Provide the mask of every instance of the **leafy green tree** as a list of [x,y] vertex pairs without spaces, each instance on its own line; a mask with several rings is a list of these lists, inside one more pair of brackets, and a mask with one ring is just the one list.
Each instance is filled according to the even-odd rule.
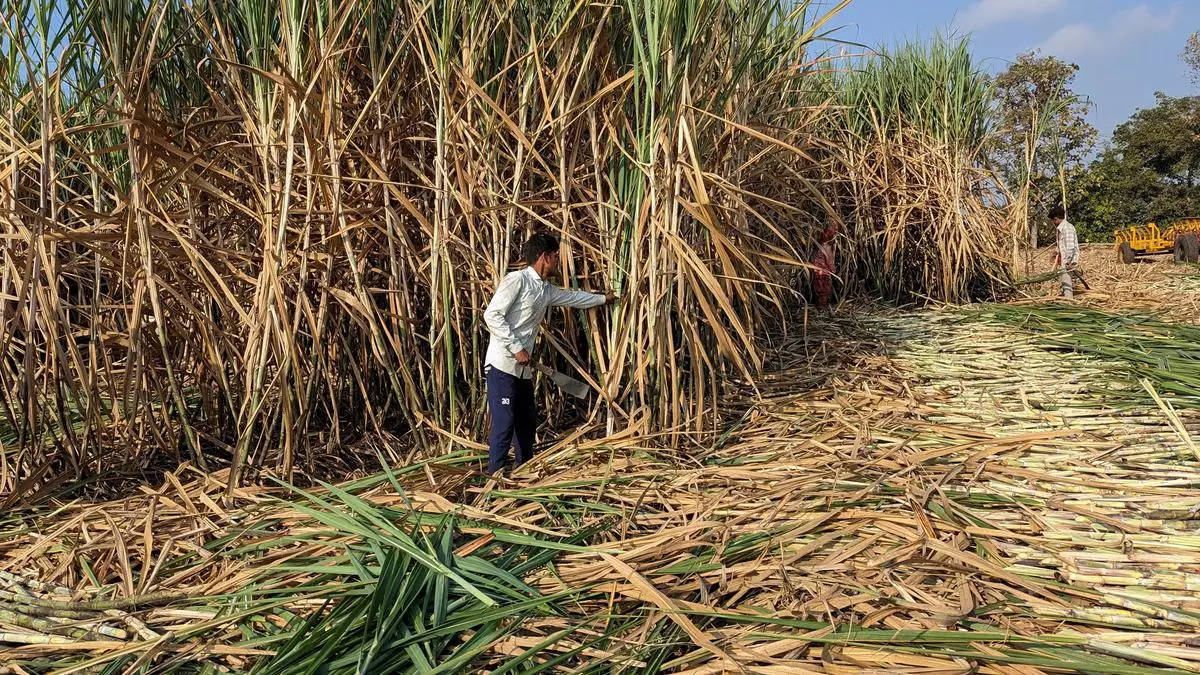
[[1114,131],[1111,143],[1092,164],[1079,185],[1084,189],[1071,208],[1077,226],[1082,226],[1092,238],[1110,240],[1114,229],[1147,222],[1163,224],[1183,217],[1200,217],[1200,96],[1174,98],[1158,92],[1155,107],[1140,110]]
[[1192,72],[1191,74],[1193,83],[1200,85],[1200,32],[1194,32],[1187,41],[1184,49],[1180,56],[1186,65],[1188,65]]
[[1038,51],[1022,53],[1009,67],[995,78],[995,99],[999,123],[991,154],[992,163],[1025,209],[1029,221],[1031,245],[1039,236],[1038,226],[1045,221],[1043,214],[1056,204],[1070,205],[1074,181],[1084,171],[1086,159],[1094,147],[1097,131],[1086,119],[1089,103],[1074,92],[1072,88],[1079,67],[1052,56],[1041,56]]

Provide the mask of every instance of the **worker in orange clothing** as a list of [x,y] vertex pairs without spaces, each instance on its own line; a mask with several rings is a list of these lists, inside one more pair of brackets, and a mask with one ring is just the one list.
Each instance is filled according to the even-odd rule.
[[813,263],[815,267],[813,279],[813,287],[818,308],[823,309],[828,306],[833,286],[833,276],[835,272],[835,259],[834,242],[837,232],[836,226],[831,225],[822,230],[817,250]]

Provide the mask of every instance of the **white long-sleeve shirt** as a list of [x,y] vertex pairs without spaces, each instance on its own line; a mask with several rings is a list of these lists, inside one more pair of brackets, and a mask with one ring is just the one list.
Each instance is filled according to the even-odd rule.
[[558,287],[546,281],[531,267],[509,273],[502,280],[484,314],[485,322],[491,335],[485,364],[508,374],[525,379],[531,379],[533,368],[520,366],[515,359],[515,354],[523,350],[528,352],[532,350],[541,323],[548,308],[556,306],[586,309],[602,305],[605,301],[604,295]]
[[1080,249],[1076,229],[1071,223],[1064,219],[1060,223],[1057,227],[1057,241],[1061,262],[1064,266],[1078,264],[1080,257]]

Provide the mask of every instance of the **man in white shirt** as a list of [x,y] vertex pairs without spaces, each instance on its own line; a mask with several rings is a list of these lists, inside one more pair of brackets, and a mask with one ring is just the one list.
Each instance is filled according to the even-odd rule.
[[1055,262],[1056,267],[1061,269],[1060,281],[1062,290],[1062,295],[1067,298],[1072,298],[1074,289],[1074,276],[1082,276],[1079,270],[1080,254],[1080,249],[1076,231],[1073,225],[1065,219],[1065,210],[1061,207],[1053,207],[1048,214],[1050,222],[1056,227],[1057,251]]
[[559,241],[549,234],[535,234],[524,244],[521,255],[529,266],[524,269],[507,274],[500,283],[483,317],[491,335],[485,365],[488,403],[491,414],[488,473],[495,475],[508,467],[510,443],[515,447],[515,470],[531,459],[538,417],[532,382],[533,370],[530,353],[548,307],[594,308],[616,300],[612,293],[600,294],[561,288],[547,281],[559,271]]

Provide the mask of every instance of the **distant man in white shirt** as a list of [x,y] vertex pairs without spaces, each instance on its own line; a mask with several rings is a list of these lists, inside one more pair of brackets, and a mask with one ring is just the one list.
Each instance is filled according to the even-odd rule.
[[1048,215],[1051,223],[1056,227],[1057,251],[1055,262],[1055,267],[1062,270],[1060,280],[1063,298],[1073,298],[1074,290],[1074,277],[1078,276],[1082,279],[1082,274],[1079,268],[1080,258],[1080,248],[1075,227],[1065,219],[1065,209],[1056,206],[1051,209]]
[[561,288],[548,281],[559,271],[559,241],[549,234],[535,234],[524,245],[521,254],[528,266],[524,269],[507,274],[500,283],[485,312],[485,322],[491,335],[485,365],[488,403],[491,414],[488,473],[495,475],[509,468],[509,444],[514,446],[516,460],[512,471],[532,459],[538,416],[532,383],[533,369],[530,353],[548,307],[594,308],[614,301],[616,296]]

